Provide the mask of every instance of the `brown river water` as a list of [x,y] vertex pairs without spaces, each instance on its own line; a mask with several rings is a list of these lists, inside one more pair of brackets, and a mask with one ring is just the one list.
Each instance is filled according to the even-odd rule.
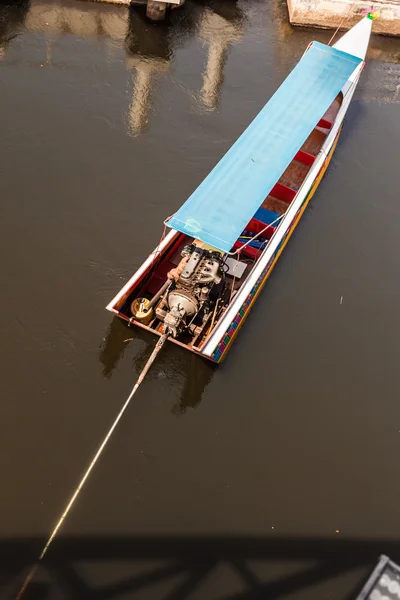
[[[180,600],[274,598],[309,600],[353,598],[382,552],[400,562],[400,318],[400,40],[373,37],[365,69],[330,168],[226,360],[217,368],[173,345],[164,348],[128,410],[24,596],[42,600],[120,598]],[[332,32],[292,29],[280,0],[189,1],[164,24],[149,24],[140,9],[76,1],[33,0],[0,8],[0,197],[1,343],[2,391],[0,429],[0,597],[12,598],[54,526],[87,465],[126,398],[156,341],[151,335],[126,328],[103,308],[159,241],[163,219],[175,211],[250,122],[292,68],[311,39],[327,42]]]

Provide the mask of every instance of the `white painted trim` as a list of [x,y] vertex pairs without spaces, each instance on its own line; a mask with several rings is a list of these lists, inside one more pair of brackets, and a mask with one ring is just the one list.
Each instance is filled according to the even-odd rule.
[[118,293],[105,308],[110,311],[115,312],[114,306],[134,285],[145,271],[147,270],[156,259],[156,258],[166,247],[173,239],[179,232],[175,230],[171,229],[171,230],[161,243],[155,249],[148,257],[138,270],[134,274]]

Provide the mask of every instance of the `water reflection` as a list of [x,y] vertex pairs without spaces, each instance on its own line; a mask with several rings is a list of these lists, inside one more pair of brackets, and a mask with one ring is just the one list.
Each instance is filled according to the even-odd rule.
[[[206,44],[207,56],[203,74],[203,84],[199,95],[202,106],[208,110],[215,110],[218,106],[229,48],[241,40],[246,30],[246,13],[235,0],[207,0],[203,2],[187,2],[181,9],[172,12],[169,24],[161,23],[154,25],[146,19],[144,10],[117,5],[97,4],[76,0],[53,1],[43,0],[24,0],[9,6],[0,4],[0,58],[4,58],[12,41],[23,28],[44,34],[46,45],[47,63],[51,65],[53,47],[58,37],[71,34],[84,39],[93,36],[104,38],[110,47],[125,48],[125,60],[127,68],[133,72],[131,93],[128,112],[128,133],[135,135],[144,131],[149,123],[157,79],[171,71],[175,50],[190,37],[196,36]],[[273,0],[269,8],[274,27],[276,56],[284,77],[311,37],[327,41],[331,33],[289,26],[286,4],[283,0]],[[394,66],[400,63],[400,40],[373,35],[369,52],[369,57]],[[386,101],[399,101],[400,71],[396,66],[383,68],[383,91],[379,91],[379,82],[369,82],[373,87],[368,93],[371,97]]]
[[110,378],[122,357],[127,347],[128,341],[132,338],[131,331],[120,319],[115,317],[112,320],[106,335],[100,347],[99,359],[101,364],[103,365],[103,374],[106,378]]
[[[171,409],[172,414],[179,416],[184,415],[189,408],[196,408],[201,401],[204,392],[211,380],[216,368],[213,364],[193,354],[168,343],[158,357],[157,361],[153,367],[153,371],[158,379],[164,380],[168,389],[177,389],[177,399]],[[134,361],[133,379],[141,372],[156,342],[156,337],[137,328],[130,328],[116,316],[112,321],[100,347],[99,360],[103,367],[102,372],[106,378],[110,378],[121,360],[132,339],[143,341],[143,346],[135,356]]]
[[30,8],[25,25],[27,30],[43,33],[47,36],[57,37],[70,34],[83,38],[94,36],[99,36],[115,40],[122,40],[126,37],[127,21],[127,10],[123,7],[110,4],[95,5],[77,0],[66,0],[62,3],[58,1],[50,2],[46,0],[31,0]]
[[229,48],[234,43],[240,41],[244,34],[245,30],[245,20],[243,11],[237,6],[236,2],[215,2],[209,7],[205,7],[198,30],[198,36],[208,44],[208,51],[207,60],[203,76],[203,86],[201,92],[201,100],[206,108],[213,110],[217,108],[220,95],[221,87],[223,83],[223,75]]
[[222,84],[224,67],[231,44],[240,40],[244,33],[244,12],[236,6],[236,2],[230,0],[210,3],[206,6],[190,5],[184,8],[168,28],[164,25],[158,24],[156,28],[146,20],[140,11],[134,10],[130,11],[128,34],[126,40],[126,47],[128,56],[127,63],[129,68],[134,68],[136,72],[134,80],[133,93],[129,111],[129,130],[133,135],[144,132],[149,122],[152,99],[152,93],[157,77],[168,72],[171,68],[174,48],[190,35],[196,35],[208,44],[207,60],[203,76],[203,85],[200,96],[203,106],[208,109],[217,109]]
[[22,0],[12,5],[0,5],[0,60],[4,57],[8,46],[11,42],[18,34],[24,24],[30,5],[29,0]]
[[52,64],[53,48],[60,36],[74,35],[80,38],[99,37],[104,38],[111,51],[114,46],[125,48],[125,62],[127,69],[133,71],[131,96],[128,112],[128,133],[136,135],[145,131],[150,120],[151,110],[157,79],[169,72],[174,61],[174,52],[187,38],[197,36],[207,44],[207,57],[203,75],[203,84],[200,94],[201,103],[205,109],[217,109],[229,47],[239,41],[245,32],[245,15],[234,0],[216,0],[203,3],[188,3],[171,15],[170,24],[162,23],[155,25],[147,20],[143,9],[107,4],[97,4],[75,0],[54,1],[42,0],[33,0],[9,7],[0,5],[0,53],[4,55],[8,45],[24,23],[25,30],[44,33],[47,57],[46,64]]
[[130,132],[134,135],[144,131],[149,121],[150,108],[152,101],[152,90],[157,76],[167,72],[171,67],[172,48],[171,41],[165,26],[159,24],[155,27],[145,18],[144,14],[136,10],[129,10],[128,29],[125,41],[125,46],[127,54],[127,64],[128,68],[136,71],[136,75],[133,79],[133,89],[132,98],[129,109],[129,124]]
[[186,367],[187,369],[185,375],[183,388],[180,397],[171,410],[172,413],[178,416],[184,415],[190,407],[193,409],[197,407],[201,400],[204,392],[211,380],[217,366],[195,355],[190,353],[187,360]]

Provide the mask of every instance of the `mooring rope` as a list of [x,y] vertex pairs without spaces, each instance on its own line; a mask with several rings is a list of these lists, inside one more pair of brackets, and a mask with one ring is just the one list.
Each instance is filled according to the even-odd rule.
[[20,600],[34,576],[40,563],[46,554],[52,542],[60,529],[73,506],[79,494],[107,444],[134,395],[138,389],[143,380],[155,359],[168,337],[168,333],[164,333],[159,339],[153,351],[141,373],[129,396],[125,402],[93,458],[73,494],[44,547],[37,561],[28,574],[15,599]]
[[342,20],[337,28],[333,34],[331,38],[328,43],[328,46],[330,46],[333,40],[346,20],[349,18],[351,10],[355,4],[357,0],[353,0],[353,1],[350,5],[347,12],[344,16]]

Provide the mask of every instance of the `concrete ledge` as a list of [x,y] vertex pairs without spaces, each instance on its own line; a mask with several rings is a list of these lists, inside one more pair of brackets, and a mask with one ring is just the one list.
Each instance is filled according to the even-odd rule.
[[[371,11],[371,2],[364,0],[356,0],[355,4],[350,0],[287,0],[289,13],[289,20],[292,25],[305,26],[333,29],[338,27],[350,9],[350,14],[341,27],[347,29],[353,26],[363,15],[363,11]],[[374,21],[373,28],[374,33],[393,36],[400,36],[400,1],[380,1],[378,0],[373,3],[373,10],[379,12],[379,18]]]

